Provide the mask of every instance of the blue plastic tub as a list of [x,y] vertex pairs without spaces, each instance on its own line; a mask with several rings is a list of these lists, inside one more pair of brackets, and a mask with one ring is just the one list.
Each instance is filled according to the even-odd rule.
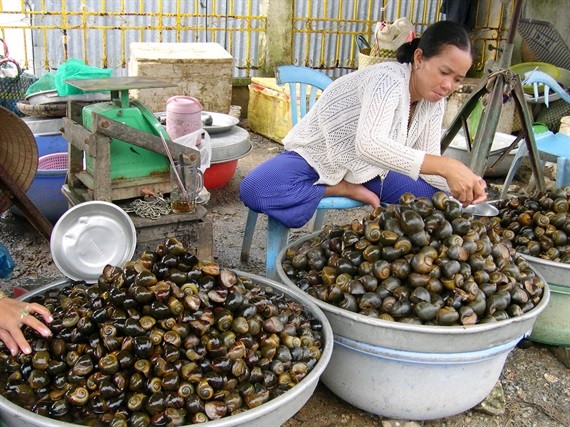
[[67,152],[68,147],[67,142],[63,137],[61,133],[52,134],[35,135],[35,139],[37,144],[38,150],[38,157],[61,152]]
[[[66,152],[54,153],[40,157],[38,169],[35,177],[26,194],[31,201],[50,222],[55,223],[68,208],[68,202],[61,192],[61,189],[64,184],[67,172],[67,150]],[[12,212],[22,216],[23,214],[17,207],[11,207]]]
[[[26,193],[28,197],[50,222],[55,223],[68,208],[68,203],[61,192],[61,188],[64,184],[67,171],[67,160],[68,142],[61,134],[62,118],[53,118],[45,119],[25,116],[24,121],[33,132],[37,145],[40,162],[35,178]],[[59,161],[46,161],[52,154],[60,157]],[[22,212],[14,206],[10,210],[15,214],[23,216]],[[65,155],[65,161],[62,160]]]
[[60,152],[66,152],[68,149],[68,144],[61,132],[62,124],[62,118],[47,118],[45,119],[33,117],[25,117],[23,120],[31,130],[34,135],[38,149],[38,157]]

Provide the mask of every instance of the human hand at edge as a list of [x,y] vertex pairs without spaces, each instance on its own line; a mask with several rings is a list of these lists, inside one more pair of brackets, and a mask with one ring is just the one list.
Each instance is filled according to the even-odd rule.
[[51,335],[51,330],[40,320],[32,314],[39,314],[47,324],[53,320],[49,309],[37,303],[28,303],[7,297],[0,298],[0,338],[15,357],[19,350],[27,354],[31,353],[31,348],[24,335],[21,329],[24,324],[38,331],[42,336],[47,337]]

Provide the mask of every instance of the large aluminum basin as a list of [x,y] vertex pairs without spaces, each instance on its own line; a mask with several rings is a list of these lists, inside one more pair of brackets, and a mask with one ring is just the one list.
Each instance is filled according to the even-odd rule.
[[[414,325],[388,321],[350,312],[307,295],[309,299],[321,308],[329,320],[334,334],[334,350],[329,364],[322,376],[323,383],[334,393],[347,402],[370,413],[398,419],[422,420],[437,419],[455,415],[471,408],[481,402],[493,388],[500,375],[509,352],[514,348],[518,341],[529,334],[537,317],[547,306],[550,295],[549,286],[545,285],[543,297],[538,306],[518,318],[490,323],[467,326],[446,326]],[[295,241],[280,252],[277,265],[278,277],[285,285],[292,288],[297,286],[286,276],[281,264],[288,249],[301,245],[305,241],[317,236],[318,232]]]
[[[323,326],[322,332],[325,343],[320,359],[313,369],[305,378],[292,388],[280,396],[245,412],[202,424],[209,427],[222,427],[253,426],[257,427],[278,426],[282,424],[298,412],[313,394],[320,377],[330,360],[333,347],[333,339],[332,330],[325,315],[318,306],[308,299],[306,294],[297,289],[287,287],[279,283],[262,277],[235,270],[238,275],[247,277],[258,283],[281,292],[293,300],[303,305]],[[78,425],[41,416],[25,409],[0,396],[0,421],[11,427],[70,427]],[[41,294],[51,289],[65,286],[70,281],[58,281],[39,288],[20,297],[24,301]]]
[[527,255],[522,255],[535,270],[540,273],[549,284],[551,296],[547,308],[538,316],[529,339],[546,344],[566,347],[570,347],[570,264],[561,263],[543,259]]

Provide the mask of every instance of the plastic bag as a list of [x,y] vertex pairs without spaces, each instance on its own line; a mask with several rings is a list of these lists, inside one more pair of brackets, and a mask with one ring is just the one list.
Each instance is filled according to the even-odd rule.
[[[173,142],[184,146],[198,149],[200,153],[200,170],[203,175],[210,166],[212,154],[212,145],[209,133],[205,129],[201,129],[173,140]],[[204,204],[208,202],[210,198],[210,193],[204,186],[197,195],[196,203],[200,204]]]
[[176,143],[184,146],[198,149],[200,153],[200,165],[199,169],[204,173],[210,166],[212,151],[212,145],[209,133],[205,129],[201,129],[173,140]]
[[65,96],[84,93],[83,91],[65,82],[65,80],[82,79],[110,78],[113,69],[105,69],[94,67],[87,65],[81,60],[72,58],[65,62],[59,66],[55,75],[55,85],[59,96]]
[[55,82],[55,72],[51,72],[43,75],[27,89],[25,95],[28,96],[40,92],[52,90],[56,89]]
[[370,56],[376,56],[374,52],[389,51],[395,51],[404,43],[413,39],[415,35],[412,24],[406,17],[397,19],[391,24],[384,22],[377,22],[374,34],[374,42],[371,49]]
[[13,260],[5,246],[0,242],[0,278],[3,279],[9,278],[15,266],[15,264]]

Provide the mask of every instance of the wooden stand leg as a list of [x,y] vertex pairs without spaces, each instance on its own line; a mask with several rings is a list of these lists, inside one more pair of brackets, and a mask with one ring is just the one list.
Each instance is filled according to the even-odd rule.
[[0,180],[6,188],[13,196],[14,203],[22,212],[26,218],[31,224],[46,240],[50,241],[50,239],[53,228],[52,224],[47,219],[30,200],[25,193],[16,183],[12,177],[0,163]]

